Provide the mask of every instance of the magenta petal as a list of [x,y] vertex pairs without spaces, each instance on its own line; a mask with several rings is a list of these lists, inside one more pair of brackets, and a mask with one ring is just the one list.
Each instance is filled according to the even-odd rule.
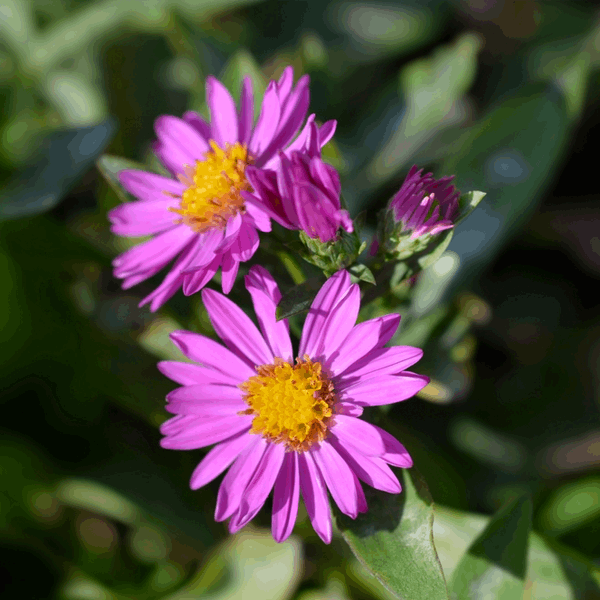
[[262,507],[271,491],[279,473],[285,456],[285,447],[281,444],[277,444],[269,443],[265,452],[251,480],[246,488],[239,507],[237,516],[230,525],[230,532],[233,533],[240,529],[253,519]]
[[213,77],[209,76],[206,82],[206,97],[211,116],[212,133],[215,140],[219,147],[224,148],[226,143],[233,144],[238,141],[238,120],[235,102],[228,91],[223,84]]
[[163,438],[160,443],[163,448],[179,450],[188,450],[202,448],[220,442],[233,436],[243,431],[249,431],[252,423],[252,415],[239,415],[235,414],[224,417],[216,417],[208,419],[194,416],[198,420],[196,424],[187,426],[181,431],[175,434],[169,434],[168,437]]
[[194,111],[187,111],[182,115],[183,120],[192,126],[201,136],[206,142],[206,151],[209,147],[208,141],[213,138],[210,125],[197,113]]
[[342,512],[354,519],[358,513],[358,501],[357,490],[353,480],[353,474],[351,469],[331,444],[326,441],[315,447],[311,448],[310,452],[315,461],[324,480],[334,500]]
[[155,269],[153,273],[165,266],[194,239],[195,234],[185,226],[177,226],[158,235],[152,239],[137,245],[113,260],[116,277],[123,278],[142,273]]
[[108,212],[108,217],[112,224],[111,231],[116,235],[132,237],[137,237],[156,234],[175,226],[180,216],[168,209],[179,207],[179,199],[165,197],[160,200],[141,201],[122,204]]
[[285,455],[283,464],[276,479],[274,489],[272,516],[272,533],[275,540],[280,543],[286,540],[292,532],[296,521],[298,509],[300,484],[298,461],[298,454],[295,452],[290,452]]
[[240,383],[255,375],[255,372],[248,362],[244,361],[239,358],[229,350],[213,340],[202,335],[183,330],[179,330],[170,334],[171,339],[183,353],[184,355],[198,363],[217,370],[238,379]]
[[293,85],[293,68],[290,66],[286,66],[277,82],[276,88],[280,99],[283,102],[291,92]]
[[244,77],[241,91],[239,115],[239,142],[242,144],[247,144],[250,140],[254,118],[254,98],[252,80],[248,77]]
[[347,291],[351,284],[349,275],[347,271],[343,270],[336,273],[326,281],[317,294],[306,317],[301,337],[298,356],[303,356],[306,352],[310,357],[316,351],[321,340],[321,332],[329,314],[333,307],[338,303],[340,299]]
[[369,354],[374,349],[379,348],[386,344],[391,339],[395,332],[400,321],[400,315],[394,314],[391,314],[365,321],[355,326],[344,341],[344,347],[343,351],[333,357],[329,366],[332,373],[336,375],[345,373],[348,367]]
[[250,202],[245,204],[246,212],[246,219],[250,220],[256,229],[263,232],[270,232],[272,228],[269,216],[267,212],[252,202]]
[[364,381],[371,378],[399,374],[420,360],[423,354],[422,350],[418,348],[409,346],[395,346],[388,348],[376,349],[360,360],[351,365],[339,378],[339,382],[347,386],[360,380]]
[[194,471],[190,480],[190,487],[194,490],[199,489],[214,479],[229,467],[242,451],[249,444],[249,434],[244,432],[230,439],[220,443],[210,450]]
[[175,361],[160,361],[157,365],[160,372],[167,377],[182,385],[191,385],[207,383],[222,383],[236,386],[240,383],[239,379],[228,374],[201,367],[194,364]]
[[337,124],[337,121],[331,120],[324,123],[319,129],[319,137],[320,145],[323,146],[332,138],[335,132]]
[[358,477],[372,487],[386,492],[396,494],[401,492],[401,486],[396,476],[383,459],[375,457],[367,457],[351,446],[341,444],[333,436],[330,442],[336,449]]
[[241,358],[249,361],[255,365],[261,365],[271,363],[274,358],[271,351],[254,324],[246,314],[234,303],[224,296],[212,290],[204,289],[202,293],[202,298],[212,324],[215,331],[231,351]]
[[269,146],[278,127],[280,115],[280,106],[275,87],[275,83],[271,82],[268,86],[263,99],[261,112],[253,133],[249,146],[250,154],[255,157],[255,165],[262,168],[264,161],[261,156]]
[[300,228],[304,231],[312,238],[318,237],[322,242],[326,242],[331,241],[335,238],[337,230],[337,225],[332,218],[335,212],[328,197],[320,190],[316,186],[312,185],[295,185],[293,188],[293,201],[298,217]]
[[331,430],[334,436],[345,446],[352,446],[365,455],[378,457],[393,465],[405,468],[411,467],[413,463],[405,447],[388,432],[376,426],[356,418],[342,415],[337,415],[336,424]]
[[228,294],[233,287],[239,268],[240,263],[229,252],[224,255],[222,265],[222,289],[223,293]]
[[245,279],[246,287],[251,295],[255,313],[257,317],[262,334],[272,350],[273,355],[288,361],[292,361],[293,353],[289,330],[289,325],[286,318],[280,321],[276,321],[276,307],[281,298],[281,294],[275,281],[269,272],[263,267],[259,265],[253,265]]
[[165,192],[179,197],[185,190],[185,186],[177,180],[155,174],[137,170],[124,170],[119,173],[119,181],[127,191],[142,201],[156,201],[168,199]]
[[168,154],[175,152],[184,156],[185,164],[194,165],[196,160],[203,160],[205,152],[209,149],[207,142],[190,124],[177,117],[169,115],[165,115],[156,119],[154,126],[156,133],[164,152]]
[[218,491],[215,513],[215,521],[223,521],[235,513],[238,509],[247,486],[261,461],[267,446],[267,442],[262,437],[251,435],[251,439],[249,443],[233,464],[225,476]]
[[344,341],[354,326],[360,309],[360,287],[356,284],[352,284],[345,294],[330,312],[322,328],[320,344],[316,350],[317,355],[323,356],[328,358],[340,352],[345,352]]
[[242,215],[239,213],[228,219],[223,237],[221,242],[218,247],[218,251],[223,252],[230,248],[236,239],[243,221]]
[[222,258],[220,254],[217,254],[210,264],[199,269],[195,269],[192,273],[184,273],[183,289],[184,295],[189,296],[201,290],[213,277],[220,266]]
[[242,398],[242,392],[236,385],[208,382],[191,385],[187,385],[177,388],[169,393],[166,398],[168,402],[180,401],[185,402],[211,403],[216,405],[224,401],[237,402],[244,404]]
[[345,415],[355,417],[360,417],[364,411],[363,407],[362,407],[350,402],[341,402],[337,401],[335,405],[335,410],[336,414]]
[[405,400],[413,396],[429,383],[429,377],[408,372],[403,372],[402,374],[379,377],[359,381],[344,388],[344,398],[363,406],[375,406],[389,404]]
[[217,247],[221,244],[223,236],[222,230],[216,228],[212,228],[205,232],[198,235],[200,240],[199,249],[189,266],[184,271],[185,275],[196,272],[198,270],[204,269],[214,260]]
[[246,221],[241,226],[238,234],[230,250],[232,256],[239,262],[246,262],[254,255],[259,245],[259,236],[252,224]]
[[330,544],[332,537],[332,522],[330,509],[325,484],[310,452],[305,452],[298,455],[300,479],[300,485],[306,509],[314,529],[319,536],[325,543]]

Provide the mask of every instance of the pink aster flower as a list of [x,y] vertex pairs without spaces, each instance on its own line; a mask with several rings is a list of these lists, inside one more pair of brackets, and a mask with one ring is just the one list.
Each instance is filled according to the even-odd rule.
[[306,139],[302,145],[302,151],[284,151],[279,154],[279,162],[275,165],[275,170],[248,168],[247,176],[254,189],[254,193],[244,192],[243,195],[249,202],[253,202],[273,219],[284,227],[294,230],[303,230],[311,238],[319,238],[322,243],[334,240],[340,227],[349,232],[353,231],[352,221],[347,212],[341,208],[340,195],[341,189],[339,175],[335,169],[322,161],[320,149],[325,144],[321,138],[322,133],[313,121],[309,121],[305,130]]
[[396,222],[401,224],[402,232],[411,232],[411,240],[427,234],[434,235],[444,230],[452,228],[455,220],[458,215],[458,201],[460,194],[450,183],[455,176],[448,176],[435,180],[430,172],[424,176],[415,164],[410,170],[404,182],[399,190],[391,200],[389,206]]
[[[270,219],[258,206],[244,202],[243,193],[253,189],[246,175],[246,166],[253,165],[257,170],[278,164],[278,152],[287,148],[291,151],[304,149],[314,114],[300,135],[292,142],[305,119],[309,101],[308,76],[303,76],[293,87],[293,70],[288,66],[279,80],[270,82],[265,93],[259,118],[254,125],[254,100],[250,78],[244,79],[238,108],[225,87],[212,76],[207,79],[207,103],[211,114],[210,124],[194,112],[186,112],[181,119],[174,116],[161,116],[154,122],[158,140],[154,146],[155,153],[171,174],[172,178],[137,170],[124,170],[119,175],[121,183],[139,201],[120,205],[109,213],[113,233],[123,236],[153,236],[150,240],[141,243],[114,259],[115,276],[123,280],[122,288],[127,289],[152,276],[178,257],[163,282],[139,304],[149,303],[152,311],[159,309],[181,286],[186,295],[193,294],[205,285],[220,267],[222,271],[222,289],[227,294],[233,286],[240,263],[250,259],[259,245],[258,231],[270,231]],[[320,142],[324,144],[334,134],[335,122],[327,122],[319,130]]]
[[161,426],[163,448],[189,450],[216,444],[192,473],[191,489],[199,489],[228,469],[217,494],[215,518],[218,522],[229,518],[229,532],[236,532],[254,518],[273,489],[272,533],[279,543],[291,534],[296,520],[300,491],[316,533],[327,543],[331,542],[332,524],[327,489],[342,512],[353,518],[368,509],[360,481],[390,493],[401,493],[401,485],[389,465],[407,468],[413,463],[405,448],[389,433],[360,419],[364,407],[388,404],[408,399],[427,384],[428,378],[405,370],[422,358],[422,349],[404,346],[384,347],[396,330],[401,316],[393,314],[355,324],[360,305],[359,286],[351,283],[348,271],[339,271],[326,282],[317,295],[306,318],[295,362],[287,320],[276,321],[275,310],[281,295],[273,278],[263,267],[253,266],[245,280],[258,319],[259,329],[239,307],[220,293],[206,289],[201,294],[214,328],[226,346],[196,333],[180,330],[170,335],[173,341],[194,364],[169,361],[158,363],[162,373],[182,385],[167,396],[167,410],[176,415]]

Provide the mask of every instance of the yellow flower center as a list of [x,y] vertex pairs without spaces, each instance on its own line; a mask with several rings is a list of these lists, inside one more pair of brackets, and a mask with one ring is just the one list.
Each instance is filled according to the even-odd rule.
[[326,437],[333,411],[332,409],[336,399],[332,383],[323,375],[320,362],[312,362],[306,354],[303,359],[297,358],[295,366],[279,358],[275,358],[274,363],[257,367],[257,375],[250,378],[240,386],[245,393],[244,400],[251,407],[241,414],[255,414],[250,433],[261,434],[274,443],[285,443],[288,449],[301,452],[307,450],[313,443],[322,441]]
[[211,150],[207,151],[203,161],[196,161],[195,169],[186,165],[185,175],[179,176],[179,180],[188,186],[181,196],[180,208],[169,209],[181,215],[181,221],[199,233],[213,227],[224,228],[229,218],[240,212],[244,212],[244,201],[241,195],[241,191],[250,191],[251,187],[245,176],[245,167],[251,163],[246,146],[237,142],[233,145],[227,144],[225,149],[220,148],[214,140],[210,140]]

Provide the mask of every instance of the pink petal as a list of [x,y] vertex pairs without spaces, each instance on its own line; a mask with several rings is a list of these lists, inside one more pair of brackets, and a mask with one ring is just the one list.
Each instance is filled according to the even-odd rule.
[[251,480],[246,488],[239,507],[237,515],[232,520],[229,525],[230,532],[234,533],[246,525],[249,521],[253,519],[262,507],[271,491],[279,473],[285,456],[285,447],[281,444],[277,444],[269,443],[265,452]]
[[231,247],[231,254],[238,262],[246,262],[254,255],[259,245],[259,236],[254,227],[247,221],[243,223],[235,240]]
[[281,298],[281,294],[274,279],[266,269],[259,265],[253,265],[245,279],[246,288],[251,295],[255,313],[257,317],[262,334],[272,350],[273,355],[290,362],[293,358],[293,351],[289,331],[289,325],[287,319],[276,321],[276,307]]
[[292,89],[293,85],[293,69],[291,66],[287,66],[283,71],[281,76],[277,83],[276,87],[279,97],[282,102],[286,100]]
[[325,145],[333,136],[335,132],[337,124],[337,121],[331,120],[324,123],[319,129],[319,139],[321,147]]
[[216,417],[209,419],[193,416],[198,419],[196,424],[187,426],[179,433],[163,438],[160,443],[162,447],[167,449],[186,450],[196,449],[211,445],[222,441],[244,431],[249,431],[251,426],[253,417],[250,415],[238,415],[237,414],[221,417]]
[[194,111],[187,111],[182,115],[183,120],[192,126],[200,135],[204,139],[206,143],[206,149],[207,151],[210,147],[208,143],[211,138],[212,140],[211,128],[209,124],[197,113]]
[[393,465],[408,468],[412,466],[412,460],[403,445],[385,430],[357,418],[338,414],[335,419],[335,425],[331,428],[331,432],[345,448],[351,446],[364,455],[378,457]]
[[253,203],[245,203],[246,213],[246,219],[250,220],[254,227],[260,231],[265,232],[270,232],[272,228],[271,225],[269,216],[267,212]]
[[193,364],[176,361],[160,361],[157,365],[160,372],[167,377],[182,385],[191,385],[207,383],[223,383],[235,386],[240,383],[239,379],[227,374],[209,369]]
[[165,197],[160,200],[141,201],[122,204],[108,212],[108,217],[112,224],[111,230],[114,234],[123,236],[136,237],[155,234],[176,226],[176,222],[180,219],[179,215],[168,209],[179,207],[180,200]]
[[164,192],[167,192],[176,196],[180,196],[186,189],[184,185],[177,180],[155,174],[137,170],[124,170],[119,172],[119,181],[127,191],[142,201],[155,201],[164,200],[168,198]]
[[393,494],[400,493],[402,488],[396,476],[384,460],[380,458],[366,456],[349,445],[344,445],[339,442],[332,435],[330,442],[336,449],[347,463],[354,473],[363,481],[372,487]]
[[216,370],[237,379],[240,383],[255,375],[255,372],[249,364],[238,357],[220,344],[211,339],[199,334],[183,330],[179,330],[170,334],[171,339],[183,353],[186,356],[196,362]]
[[243,221],[242,215],[238,213],[232,217],[228,219],[222,241],[218,247],[218,251],[223,252],[230,248],[235,241],[237,237],[238,233]]
[[167,401],[171,403],[176,401],[201,404],[206,403],[211,403],[216,406],[222,402],[229,402],[229,404],[238,403],[244,408],[244,403],[242,399],[242,392],[236,385],[210,382],[198,383],[200,384],[187,385],[175,389],[167,395]]
[[218,269],[221,265],[222,256],[217,253],[211,263],[198,269],[194,269],[192,273],[184,273],[183,291],[186,296],[192,295],[200,290],[211,280]]
[[328,358],[341,352],[345,352],[345,348],[344,341],[354,326],[360,309],[360,287],[356,284],[352,284],[341,299],[330,312],[323,326],[321,333],[321,342],[316,351],[317,355],[324,356]]
[[305,353],[312,357],[318,348],[321,338],[321,332],[330,312],[335,306],[351,286],[350,277],[347,271],[343,270],[336,273],[326,281],[317,294],[306,317],[301,337],[299,351],[299,356],[304,356]]
[[375,406],[389,404],[405,400],[413,396],[429,383],[429,377],[408,372],[404,372],[400,375],[391,375],[361,380],[348,386],[343,388],[343,397],[362,406]]
[[249,434],[242,433],[217,445],[209,451],[202,461],[198,465],[191,476],[190,483],[191,489],[195,490],[200,488],[213,480],[229,467],[249,443]]
[[203,233],[198,234],[200,241],[198,251],[188,267],[182,272],[186,275],[193,273],[199,270],[204,270],[215,259],[217,248],[222,242],[223,233],[221,229],[213,228]]
[[267,442],[260,436],[251,436],[253,438],[235,461],[225,476],[220,486],[217,498],[215,513],[215,521],[222,521],[228,518],[238,509],[247,486],[261,461],[267,446]]
[[279,124],[280,112],[280,106],[274,82],[270,82],[265,93],[262,104],[261,112],[254,130],[249,146],[250,153],[255,159],[255,166],[262,167],[264,161],[261,160],[262,155],[268,147],[271,142]]
[[314,529],[319,536],[325,543],[330,544],[332,537],[332,522],[330,509],[325,484],[318,468],[315,463],[310,451],[298,455],[300,479],[300,485],[306,509]]
[[354,417],[360,417],[363,413],[364,409],[362,407],[350,402],[341,402],[337,401],[335,405],[335,410],[336,414],[346,415]]
[[272,519],[272,533],[275,540],[280,543],[286,540],[292,532],[296,521],[298,509],[300,484],[298,461],[298,454],[295,452],[290,452],[285,455],[283,464],[276,479],[274,489]]
[[384,346],[393,336],[400,322],[400,315],[394,314],[387,315],[366,321],[355,326],[344,341],[344,351],[332,358],[329,368],[334,375],[344,374],[348,367],[369,354],[374,349]]
[[334,500],[342,512],[354,519],[358,513],[358,499],[356,487],[354,483],[352,470],[332,446],[326,440],[317,447],[311,448],[310,453],[314,459],[325,482]]
[[240,102],[239,117],[239,140],[241,144],[247,144],[250,140],[254,118],[254,98],[252,82],[249,77],[244,77],[242,86]]
[[325,204],[331,205],[331,201],[315,185],[295,185],[293,188],[293,199],[299,221],[300,227],[303,230],[312,238],[318,237],[323,242],[331,241],[335,238],[337,230],[337,225],[332,217],[335,211],[331,210],[332,207]]
[[257,328],[247,315],[235,304],[224,296],[212,290],[204,289],[202,293],[202,298],[212,324],[215,331],[231,351],[241,358],[247,360],[255,365],[270,364],[273,360],[273,355]]
[[156,119],[154,126],[156,134],[165,153],[169,153],[172,151],[180,153],[185,156],[185,160],[187,164],[194,166],[196,160],[204,160],[204,153],[210,148],[204,138],[190,124],[179,118],[169,115],[164,115]]
[[420,360],[423,354],[421,349],[409,346],[394,346],[389,348],[383,348],[374,350],[362,359],[351,365],[339,378],[339,382],[347,386],[359,380],[366,380],[371,378],[398,374],[411,366]]
[[196,234],[185,226],[178,226],[156,236],[152,239],[137,245],[113,260],[116,277],[123,278],[155,268],[158,270],[166,265],[192,241]]
[[223,257],[222,268],[222,289],[225,294],[229,293],[233,287],[239,268],[239,261],[232,256],[231,252],[227,252]]
[[211,117],[212,133],[218,146],[224,149],[226,143],[233,144],[238,141],[238,118],[235,103],[229,92],[218,80],[209,75],[206,82],[206,100],[210,110]]

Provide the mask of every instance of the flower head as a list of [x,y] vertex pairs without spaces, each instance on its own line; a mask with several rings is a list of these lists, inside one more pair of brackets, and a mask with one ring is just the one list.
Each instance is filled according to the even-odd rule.
[[418,170],[415,164],[410,170],[403,184],[391,200],[389,207],[396,222],[401,224],[402,232],[410,232],[412,240],[427,234],[434,235],[444,230],[452,228],[458,212],[458,201],[460,194],[451,183],[453,176],[444,177],[437,180],[433,178],[432,172],[422,176],[422,169]]
[[263,267],[253,265],[246,280],[260,328],[233,302],[213,290],[203,290],[203,300],[214,328],[226,347],[206,337],[186,331],[173,332],[171,339],[194,364],[166,361],[158,364],[162,373],[182,385],[167,396],[167,410],[176,415],[161,426],[163,448],[189,450],[216,444],[193,472],[190,486],[197,490],[228,469],[217,495],[215,518],[218,522],[230,518],[229,529],[233,534],[254,518],[273,489],[272,529],[275,540],[284,541],[294,529],[300,490],[315,531],[329,544],[332,530],[327,488],[342,512],[353,518],[368,509],[359,479],[388,493],[400,493],[401,486],[389,465],[407,468],[413,463],[405,448],[389,433],[360,419],[364,407],[387,404],[408,399],[428,383],[427,377],[404,371],[422,357],[421,349],[404,346],[386,347],[399,323],[400,315],[392,314],[355,325],[360,305],[359,285],[351,284],[348,271],[339,271],[325,283],[317,295],[306,318],[295,360],[286,320],[276,321],[275,310],[281,295],[273,278]]
[[[250,78],[244,79],[238,108],[225,87],[216,78],[208,77],[206,87],[211,119],[207,122],[195,112],[186,112],[183,117],[161,116],[154,122],[158,140],[154,145],[155,152],[173,178],[137,170],[124,170],[119,175],[121,183],[138,201],[121,205],[109,213],[113,232],[122,236],[153,236],[150,240],[140,243],[114,260],[115,275],[123,280],[123,287],[127,289],[155,274],[177,258],[161,285],[141,301],[141,305],[150,303],[151,310],[156,310],[181,287],[187,296],[205,286],[218,269],[222,268],[222,288],[225,293],[231,291],[240,263],[249,260],[259,245],[258,231],[270,231],[270,219],[263,210],[244,200],[244,194],[253,189],[245,171],[251,164],[255,169],[270,168],[279,162],[278,152],[285,149],[302,150],[308,137],[308,128],[314,121],[313,115],[302,132],[293,140],[305,119],[309,101],[308,79],[305,75],[293,87],[293,70],[288,66],[279,80],[270,82],[263,98],[260,115],[254,125],[254,99]],[[330,122],[320,127],[321,142],[325,143],[333,133],[334,125]]]
[[322,243],[334,240],[340,226],[348,232],[353,232],[352,222],[346,210],[341,209],[340,196],[340,180],[337,172],[332,166],[322,162],[320,150],[324,143],[322,139],[324,126],[320,131],[314,122],[309,121],[307,129],[308,134],[301,151],[282,151],[275,169],[259,170],[249,167],[247,176],[254,189],[253,193],[247,192],[243,194],[249,202],[253,202],[277,222],[288,229],[302,230],[311,238],[319,238]]

